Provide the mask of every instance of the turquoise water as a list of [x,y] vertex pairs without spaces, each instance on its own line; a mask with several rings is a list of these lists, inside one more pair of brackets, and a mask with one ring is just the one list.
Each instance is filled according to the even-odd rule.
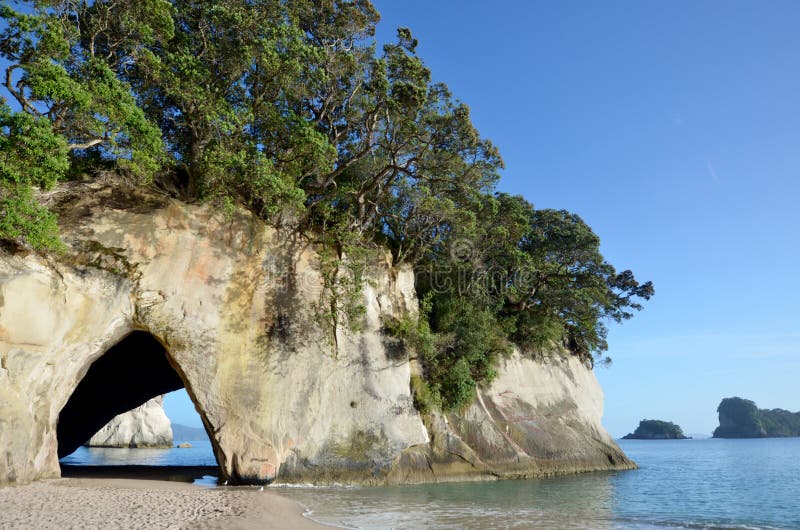
[[800,438],[788,439],[732,440],[621,441],[620,445],[641,467],[634,471],[598,473],[534,480],[371,488],[285,488],[282,493],[304,504],[317,521],[353,528],[488,528],[619,528],[623,529],[682,528],[800,528]]
[[217,466],[210,441],[191,441],[192,448],[176,448],[159,449],[139,448],[135,449],[121,448],[98,448],[80,447],[73,453],[61,459],[60,463],[72,465],[107,466],[118,465],[165,466]]
[[[278,492],[303,504],[310,510],[310,516],[318,521],[349,528],[467,529],[534,528],[627,529],[682,528],[800,528],[800,438],[785,439],[731,440],[620,441],[621,447],[641,468],[633,471],[596,473],[544,479],[374,488],[274,488]],[[98,465],[216,465],[208,441],[193,442],[193,449],[82,449],[63,459],[64,463]]]

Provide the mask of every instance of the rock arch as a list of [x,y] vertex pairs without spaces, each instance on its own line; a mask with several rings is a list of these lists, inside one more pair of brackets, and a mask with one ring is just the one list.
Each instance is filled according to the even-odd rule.
[[[436,418],[431,438],[411,398],[409,357],[393,350],[385,332],[385,320],[413,313],[417,307],[413,272],[377,255],[368,269],[362,291],[364,314],[359,331],[318,317],[326,290],[321,257],[309,241],[269,228],[243,210],[226,217],[208,206],[184,204],[151,190],[134,189],[102,181],[63,183],[48,199],[59,216],[62,236],[70,250],[66,255],[51,258],[0,249],[0,484],[60,476],[59,441],[65,451],[104,417],[152,393],[163,393],[160,384],[120,393],[129,397],[98,408],[82,426],[70,413],[70,400],[83,401],[81,384],[97,360],[102,367],[109,350],[156,338],[180,381],[168,378],[164,385],[185,385],[205,424],[223,479],[233,483],[303,482],[352,483],[418,482],[453,477],[529,476],[632,466],[601,426],[602,394],[593,373],[574,358],[547,364],[518,356],[501,369],[497,380],[465,413]],[[146,377],[148,362],[136,368]]]
[[69,455],[114,417],[141,405],[159,395],[184,388],[185,384],[178,372],[171,364],[167,350],[152,334],[141,330],[135,330],[128,334],[91,364],[88,370],[77,386],[59,415],[57,427],[58,458]]
[[[68,255],[54,259],[0,250],[0,483],[60,476],[59,449],[62,454],[104,419],[146,397],[121,399],[94,411],[82,426],[69,411],[85,400],[81,380],[93,381],[92,366],[102,366],[109,351],[146,337],[155,337],[200,412],[224,480],[234,483],[264,483],[276,480],[380,482],[404,448],[427,442],[427,434],[410,396],[408,361],[388,355],[382,332],[384,318],[416,308],[412,271],[394,270],[389,262],[378,258],[364,292],[366,315],[361,332],[349,332],[344,325],[323,324],[316,317],[324,282],[318,254],[308,242],[292,240],[241,211],[230,218],[219,215],[213,208],[183,204],[153,193],[95,183],[65,184],[51,200],[60,217],[62,237],[70,248]],[[143,375],[149,371],[147,362],[129,368]],[[154,395],[165,391],[159,384],[140,392]],[[166,386],[181,384],[173,378]]]

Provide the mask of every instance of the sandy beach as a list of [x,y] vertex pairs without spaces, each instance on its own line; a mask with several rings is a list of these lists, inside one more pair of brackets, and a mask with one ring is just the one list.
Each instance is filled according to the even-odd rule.
[[124,478],[63,478],[37,482],[28,485],[0,488],[0,526],[4,529],[129,529],[144,528],[197,529],[276,529],[291,528],[295,530],[330,528],[316,523],[303,516],[303,508],[294,502],[266,489],[262,492],[257,488],[205,488],[181,482]]

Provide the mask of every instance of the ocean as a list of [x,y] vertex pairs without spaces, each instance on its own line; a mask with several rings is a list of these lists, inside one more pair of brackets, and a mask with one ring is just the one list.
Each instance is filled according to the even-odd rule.
[[[188,442],[193,446],[189,448],[179,448],[175,447],[164,449],[138,448],[112,448],[80,447],[73,453],[60,459],[60,463],[76,466],[84,465],[91,466],[217,466],[216,460],[209,440]],[[182,442],[176,440],[176,444]]]
[[[304,505],[312,519],[339,527],[373,529],[473,529],[537,528],[618,529],[706,528],[713,529],[800,529],[800,438],[781,439],[717,440],[620,441],[620,447],[641,466],[637,471],[603,472],[541,479],[371,488],[349,487],[272,487],[275,491]],[[193,441],[195,451],[184,449],[152,450],[82,449],[61,461],[74,464],[87,463],[100,464],[117,450],[140,455],[137,463],[155,465],[208,465],[214,461],[208,444]],[[114,456],[108,464],[134,464]]]

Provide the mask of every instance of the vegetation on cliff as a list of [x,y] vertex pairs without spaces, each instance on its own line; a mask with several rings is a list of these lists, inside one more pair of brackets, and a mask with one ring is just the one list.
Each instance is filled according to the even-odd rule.
[[750,438],[773,437],[800,437],[800,412],[793,413],[783,409],[758,409],[753,401],[737,397],[723,398],[717,410],[720,424],[713,433],[714,438]]
[[[530,349],[562,342],[587,361],[607,350],[605,322],[626,320],[654,293],[651,282],[640,283],[629,270],[619,273],[601,256],[599,239],[578,215],[562,210],[538,210],[522,197],[498,193],[495,188],[503,164],[496,147],[473,128],[468,107],[436,81],[417,53],[417,42],[407,28],[399,28],[396,42],[378,49],[373,35],[380,16],[368,0],[222,0],[215,2],[148,0],[133,2],[45,0],[1,6],[0,54],[5,70],[0,103],[0,240],[47,250],[60,247],[55,216],[37,201],[34,188],[47,189],[68,178],[89,178],[104,171],[135,185],[158,185],[185,200],[209,200],[228,212],[242,205],[266,221],[322,242],[337,258],[361,259],[371,249],[389,249],[396,262],[416,267],[424,319],[390,324],[413,345],[423,366],[429,394],[446,409],[469,403],[477,385],[493,379],[495,362],[515,344]],[[346,300],[354,282],[329,289]],[[334,285],[343,275],[329,274]]]
[[667,439],[687,439],[680,427],[674,423],[660,420],[649,420],[645,419],[640,421],[639,425],[635,431],[624,436],[623,439],[640,439],[644,440]]

